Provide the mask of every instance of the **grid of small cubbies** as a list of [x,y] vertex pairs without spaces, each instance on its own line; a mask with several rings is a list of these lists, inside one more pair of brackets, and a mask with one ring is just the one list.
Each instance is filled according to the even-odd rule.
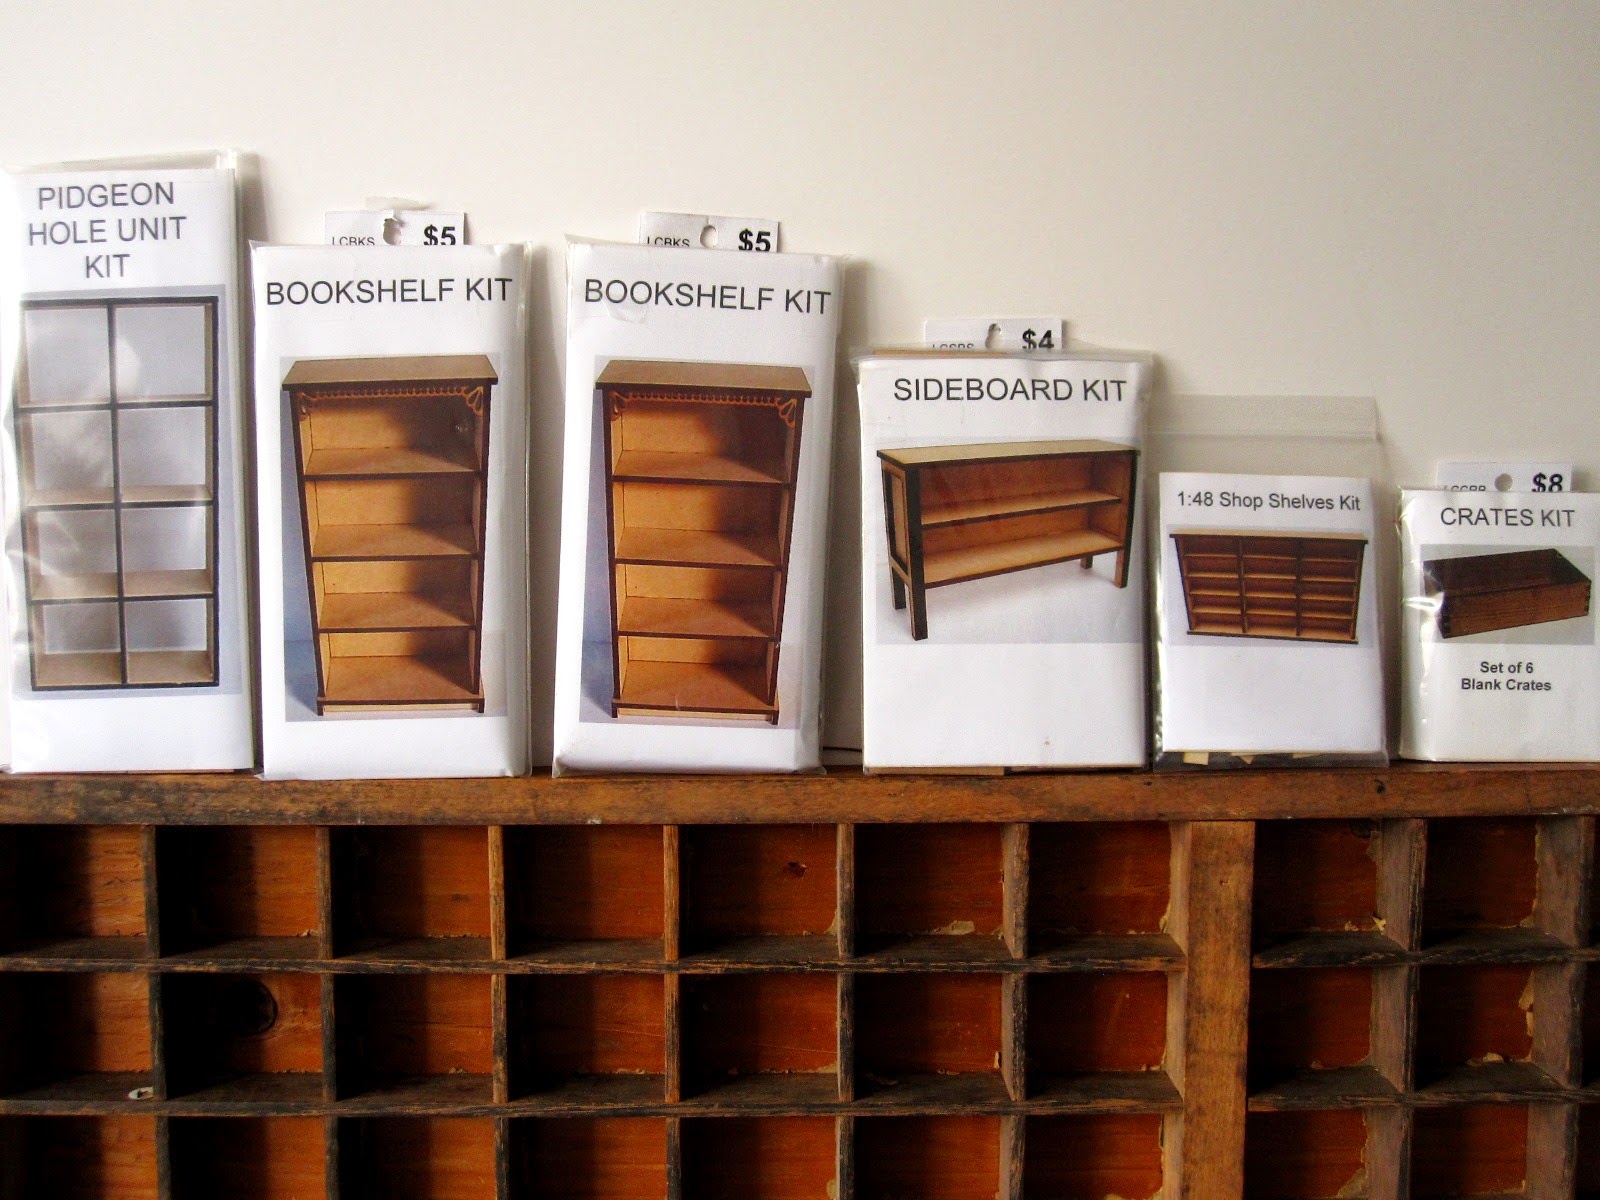
[[[1127,1197],[1239,1194],[1252,1197],[1600,1196],[1600,986],[1588,987],[1594,819],[1585,815],[1286,821],[621,825],[7,825],[0,839],[0,1196],[506,1197]],[[976,803],[999,781],[964,781]],[[1237,1083],[1239,1130],[1226,1112]]]

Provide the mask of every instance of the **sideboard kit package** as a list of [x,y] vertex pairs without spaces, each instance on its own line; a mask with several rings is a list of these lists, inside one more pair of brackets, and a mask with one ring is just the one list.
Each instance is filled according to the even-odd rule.
[[253,252],[260,545],[263,758],[267,777],[455,776],[521,774],[527,767],[525,247],[363,247],[257,246]]
[[245,769],[254,763],[241,423],[236,172],[231,154],[194,158],[60,166],[7,176],[3,189],[4,260],[0,260],[0,375],[5,381],[3,453],[7,511],[11,766],[20,772]]
[[811,769],[819,764],[821,613],[834,371],[840,300],[837,261],[812,255],[576,242],[569,249],[567,404],[554,733],[555,768],[714,771]]
[[1152,364],[1147,355],[1101,352],[1041,355],[890,351],[864,356],[858,364],[862,443],[864,763],[869,769],[1142,765],[1146,758],[1143,569],[1139,517],[1142,412]]
[[1373,489],[1369,478],[1162,472],[1159,481],[1157,605],[1158,761],[1174,754],[1189,764],[1224,765],[1254,762],[1257,755],[1338,756],[1380,762],[1387,759]]
[[1593,609],[1593,581],[1600,552],[1600,496],[1552,492],[1461,492],[1409,490],[1402,493],[1403,607],[1402,755],[1429,760],[1600,760],[1600,660]]

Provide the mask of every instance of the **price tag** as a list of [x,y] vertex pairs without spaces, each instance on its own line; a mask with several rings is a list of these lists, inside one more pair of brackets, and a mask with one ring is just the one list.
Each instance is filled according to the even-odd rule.
[[1439,488],[1455,491],[1500,492],[1565,492],[1574,490],[1572,463],[1513,463],[1479,462],[1475,463],[1440,463],[1437,468],[1436,483]]
[[466,244],[465,212],[415,208],[372,208],[361,210],[331,211],[325,215],[325,242],[334,245],[455,246]]
[[780,223],[774,220],[707,215],[652,212],[640,213],[637,238],[641,244],[768,253],[778,251]]
[[1058,318],[949,318],[924,320],[922,341],[932,349],[989,350],[1003,352],[1050,352],[1065,349],[1065,322]]

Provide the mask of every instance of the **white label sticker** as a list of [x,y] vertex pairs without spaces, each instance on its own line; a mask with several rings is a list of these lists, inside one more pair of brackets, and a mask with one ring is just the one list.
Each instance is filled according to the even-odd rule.
[[990,350],[1006,352],[1057,351],[1065,348],[1065,322],[1058,318],[1036,317],[1012,318],[934,318],[925,320],[923,326],[923,343],[931,348],[945,350]]
[[1493,492],[1564,492],[1574,490],[1572,463],[1556,463],[1442,462],[1437,466],[1436,483],[1439,488],[1454,491]]
[[376,209],[330,211],[325,214],[325,243],[332,245],[456,246],[466,244],[465,212],[428,209]]
[[774,220],[707,215],[655,212],[640,213],[638,229],[639,244],[752,252],[776,252],[779,248],[780,223]]

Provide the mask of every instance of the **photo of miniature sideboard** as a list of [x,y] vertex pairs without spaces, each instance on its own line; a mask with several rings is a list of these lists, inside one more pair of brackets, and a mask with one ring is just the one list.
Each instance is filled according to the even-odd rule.
[[1100,440],[1038,441],[879,449],[894,608],[909,608],[914,640],[927,638],[926,589],[1075,560],[1087,570],[1100,554],[1115,554],[1114,584],[1125,588],[1133,529],[1134,492],[1138,450],[1126,445]]

